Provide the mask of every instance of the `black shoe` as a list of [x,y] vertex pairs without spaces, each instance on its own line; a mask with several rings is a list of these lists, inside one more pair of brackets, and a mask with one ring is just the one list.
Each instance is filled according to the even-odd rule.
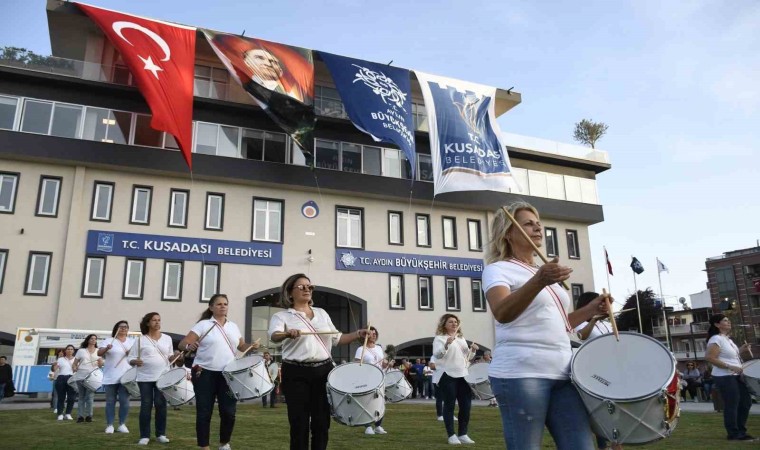
[[273,404],[269,407],[271,408],[275,408],[275,405]]
[[92,418],[91,416],[87,416],[85,419],[85,422],[89,422],[88,423],[92,422]]
[[77,423],[82,423],[86,420],[83,417],[79,416],[77,420]]
[[734,438],[729,437],[728,440],[747,441],[752,441],[756,439],[752,436],[748,434],[743,435],[745,436],[737,437],[732,437]]

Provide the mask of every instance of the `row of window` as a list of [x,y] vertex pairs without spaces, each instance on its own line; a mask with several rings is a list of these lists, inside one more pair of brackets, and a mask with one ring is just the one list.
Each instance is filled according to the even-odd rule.
[[[404,276],[400,274],[389,274],[389,308],[393,310],[402,310],[406,308]],[[428,276],[417,276],[417,288],[418,300],[417,305],[419,310],[434,310],[433,291],[433,281],[434,277]],[[448,311],[461,311],[460,287],[458,278],[454,278],[444,277],[445,289],[445,309]],[[482,312],[486,311],[486,303],[481,280],[473,279],[471,282],[471,288],[472,310],[478,312]]]
[[[560,256],[557,228],[545,227],[544,232],[546,244],[546,256],[553,257]],[[567,257],[571,259],[580,259],[580,249],[577,230],[567,229],[565,232],[567,247]]]

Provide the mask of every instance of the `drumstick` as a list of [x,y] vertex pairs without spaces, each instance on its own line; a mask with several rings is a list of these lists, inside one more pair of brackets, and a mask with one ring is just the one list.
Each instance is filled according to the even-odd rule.
[[[314,332],[304,331],[306,332],[301,332],[300,335],[324,335],[337,334],[341,332],[339,331],[324,331]],[[284,331],[277,331],[273,333],[273,337],[275,335],[287,337],[289,336],[289,333]]]
[[141,359],[141,339],[142,335],[138,340],[137,344],[138,346],[138,352],[137,359]]
[[363,359],[366,349],[366,347],[368,339],[370,332],[370,324],[368,320],[367,328],[367,332],[366,332],[362,349],[360,360],[360,366],[363,365]]
[[[170,367],[173,366],[176,361],[182,356],[189,353],[186,347],[186,349],[178,354],[169,364]],[[214,329],[214,326],[212,326],[201,336],[197,342],[197,344],[201,344],[200,343],[210,332],[210,331]]]
[[[611,324],[613,329],[613,333],[617,341],[619,342],[619,332],[617,326],[612,309],[610,301],[608,297],[605,297],[604,299],[608,308],[608,313]],[[606,289],[603,288],[603,295],[607,295]]]
[[260,342],[261,338],[258,338],[255,342],[248,347],[242,354],[242,356],[246,356],[244,355],[253,348],[254,348],[255,344],[257,344]]
[[[516,227],[520,232],[525,239],[532,247],[534,251],[540,258],[545,264],[549,262],[533,241],[530,238],[522,227],[518,224],[516,220],[508,210],[506,207],[502,206],[501,208]],[[563,281],[558,282],[567,290],[570,290],[569,286]]]
[[749,346],[747,341],[745,339],[744,344],[747,345],[747,350],[750,356],[750,359],[754,359],[754,356],[751,349],[751,346]]

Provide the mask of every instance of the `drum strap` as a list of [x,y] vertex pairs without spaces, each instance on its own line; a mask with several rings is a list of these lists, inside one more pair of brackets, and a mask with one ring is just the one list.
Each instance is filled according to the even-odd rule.
[[223,328],[218,322],[214,321],[213,324],[218,327],[226,342],[234,357],[236,356],[236,353],[234,349],[235,348]]
[[[295,316],[299,318],[306,326],[307,328],[315,334],[312,335],[319,343],[325,352],[328,359],[332,359],[331,355],[323,341],[319,336],[317,330],[313,327],[309,321],[304,318],[300,313],[294,312]],[[315,315],[316,317],[316,310]]]
[[112,339],[112,345],[114,341],[118,342],[124,351],[124,354],[120,360],[116,363],[114,367],[118,367],[124,360],[128,355],[132,348],[128,349],[127,349],[121,341],[115,338]]
[[159,354],[160,354],[167,364],[167,366],[170,366],[169,361],[167,357],[159,348],[156,341],[153,340],[153,339],[146,335],[147,336],[145,336],[148,340],[153,346]]
[[[570,325],[568,315],[563,305],[561,300],[558,295],[553,289],[553,285],[544,288],[550,295],[553,299],[565,323],[567,333],[571,333],[573,329]],[[505,262],[510,262],[528,271],[533,275],[537,274],[537,269],[526,264],[521,261],[514,259],[510,259]]]

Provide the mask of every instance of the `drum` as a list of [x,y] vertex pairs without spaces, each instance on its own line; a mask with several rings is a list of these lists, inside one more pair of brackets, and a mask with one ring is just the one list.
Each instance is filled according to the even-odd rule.
[[92,392],[96,392],[101,388],[103,380],[103,373],[102,369],[95,369],[88,373],[82,381],[85,388]]
[[410,397],[413,391],[412,387],[406,379],[402,371],[394,369],[385,373],[384,379],[385,389],[385,397],[387,402],[394,403],[400,402]]
[[469,374],[465,376],[465,379],[470,386],[474,396],[481,400],[489,400],[495,397],[491,389],[490,381],[488,375],[489,363],[485,362],[480,362],[471,365],[468,370]]
[[619,343],[612,334],[599,336],[587,341],[571,359],[571,377],[589,413],[593,431],[613,443],[628,444],[642,444],[668,437],[676,427],[680,413],[678,394],[678,377],[675,368],[676,361],[670,351],[654,338],[637,333],[621,332]]
[[136,398],[140,398],[140,392],[139,387],[136,380],[137,372],[137,367],[132,367],[125,372],[121,377],[119,381],[125,388],[129,393],[131,397]]
[[373,424],[384,416],[385,409],[384,386],[384,372],[376,366],[369,364],[361,364],[357,362],[343,364],[334,368],[328,375],[327,388],[327,395],[332,417],[339,423],[350,426],[362,426]]
[[189,402],[195,397],[194,389],[191,381],[187,379],[188,373],[185,368],[176,368],[168,371],[159,377],[157,381],[156,386],[162,393],[166,399],[168,404],[172,406],[179,406]]
[[239,400],[255,399],[266,395],[275,387],[268,372],[263,357],[256,355],[250,355],[230,362],[224,369],[223,374],[233,395]]
[[756,397],[760,397],[760,359],[754,359],[743,364],[743,376],[747,387],[751,394],[752,394]]
[[87,374],[83,371],[77,371],[79,372],[76,372],[67,380],[67,384],[76,390],[78,388],[76,382],[81,381],[85,378]]

